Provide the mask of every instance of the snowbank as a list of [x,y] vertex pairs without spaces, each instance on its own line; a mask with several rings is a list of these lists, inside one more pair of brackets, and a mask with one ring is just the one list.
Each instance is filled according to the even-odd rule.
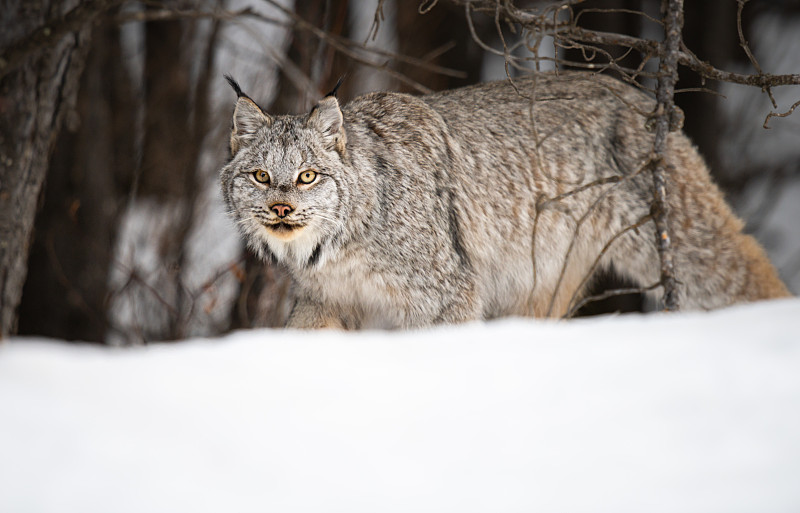
[[512,320],[421,332],[313,333],[278,331],[240,332],[224,338],[128,349],[70,345],[52,341],[12,340],[0,347],[0,512],[534,512],[788,512],[800,509],[800,299],[731,308],[713,313],[613,317],[560,323]]

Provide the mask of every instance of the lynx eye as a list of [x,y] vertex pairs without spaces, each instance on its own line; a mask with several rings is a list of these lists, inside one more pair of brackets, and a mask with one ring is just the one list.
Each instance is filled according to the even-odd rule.
[[298,178],[298,182],[304,184],[310,184],[316,179],[317,175],[316,171],[310,170],[306,170],[301,172]]
[[270,179],[268,171],[263,170],[257,170],[253,172],[253,176],[256,182],[263,184],[269,184]]

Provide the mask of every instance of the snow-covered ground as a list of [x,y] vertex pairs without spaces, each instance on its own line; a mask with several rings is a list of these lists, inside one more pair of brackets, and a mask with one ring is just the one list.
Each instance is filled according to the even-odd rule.
[[797,512],[800,502],[800,299],[741,306],[710,313],[636,315],[561,322],[509,320],[416,332],[367,332],[363,333],[264,331],[240,332],[223,338],[125,349],[75,345],[54,341],[11,339],[0,347],[0,512],[494,512]]

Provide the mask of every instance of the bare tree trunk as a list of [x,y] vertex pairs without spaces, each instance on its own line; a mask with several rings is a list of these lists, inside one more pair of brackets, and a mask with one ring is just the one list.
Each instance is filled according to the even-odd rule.
[[[731,67],[732,63],[745,61],[746,57],[739,46],[736,33],[736,3],[725,0],[707,0],[703,2],[690,2],[686,5],[685,16],[684,43],[701,58],[723,69]],[[714,94],[693,92],[675,95],[675,102],[684,112],[692,114],[686,116],[684,130],[703,155],[716,178],[724,174],[724,169],[720,166],[717,147],[720,117],[719,109],[720,99]],[[705,81],[693,71],[683,68],[679,72],[681,88],[699,88],[704,87],[716,91],[719,87],[719,83]],[[709,23],[712,18],[715,22]]]
[[[398,53],[423,59],[435,65],[460,71],[466,74],[462,77],[454,77],[441,74],[409,64],[399,66],[399,71],[405,75],[435,91],[466,86],[480,81],[484,55],[470,35],[469,27],[463,21],[464,11],[462,7],[448,3],[437,5],[424,14],[420,14],[420,2],[397,1],[397,14]],[[497,29],[482,19],[475,19],[476,31],[483,37],[487,37]],[[400,91],[414,92],[405,85]],[[452,20],[459,20],[458,24]]]
[[[88,28],[74,32],[66,32],[58,39],[21,57],[14,70],[4,70],[0,84],[0,338],[15,333],[17,326],[17,307],[20,301],[27,270],[27,261],[36,211],[54,142],[65,118],[72,111],[77,95],[77,86],[87,50]],[[0,45],[4,57],[12,54],[8,49],[22,47],[19,43],[27,38],[48,21],[65,13],[75,3],[44,0],[34,8],[27,2],[4,3],[0,20]],[[9,63],[3,58],[2,67],[6,67]]]
[[136,113],[130,74],[123,62],[119,27],[114,23],[105,23],[93,29],[91,45],[77,100],[80,128],[74,132],[69,126],[59,135],[49,168],[44,202],[36,220],[35,237],[28,262],[29,270],[19,310],[19,333],[103,343],[108,326],[106,308],[109,270],[113,255],[119,217],[124,210],[136,163],[135,140]]
[[144,125],[142,159],[133,206],[141,211],[138,215],[145,215],[148,223],[148,240],[137,243],[135,250],[152,251],[158,258],[150,269],[137,260],[124,263],[133,267],[131,273],[143,284],[134,288],[131,306],[141,312],[139,329],[144,341],[174,339],[181,336],[183,287],[181,279],[181,267],[186,236],[189,230],[194,203],[199,188],[196,182],[194,153],[199,149],[192,143],[194,135],[189,121],[192,113],[189,65],[184,58],[188,53],[186,44],[188,21],[149,21],[145,26],[144,86]]
[[[348,63],[337,57],[332,48],[307,31],[293,31],[290,45],[287,51],[287,60],[295,66],[297,71],[309,78],[320,91],[326,92],[346,70]],[[345,35],[347,2],[336,2],[333,6],[329,0],[296,0],[294,10],[300,17],[317,27],[323,28],[335,35]],[[278,113],[297,113],[311,108],[320,98],[308,98],[306,94],[293,83],[289,74],[281,69],[278,86],[278,92],[273,103],[268,110]],[[347,95],[348,85],[346,80],[339,92],[343,96]]]
[[213,19],[207,34],[197,37],[198,20],[156,20],[146,22],[144,34],[143,99],[143,131],[141,166],[136,170],[131,201],[122,219],[120,231],[126,233],[118,244],[117,262],[112,271],[110,317],[115,332],[129,342],[146,342],[156,340],[174,340],[187,336],[196,309],[196,296],[186,272],[190,264],[187,245],[195,222],[197,200],[203,190],[202,176],[197,171],[203,141],[208,131],[210,111],[207,105],[220,22]]

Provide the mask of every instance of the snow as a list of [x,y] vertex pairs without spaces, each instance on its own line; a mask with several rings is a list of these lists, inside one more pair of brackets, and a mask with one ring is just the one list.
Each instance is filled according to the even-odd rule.
[[238,332],[222,338],[128,348],[76,345],[47,340],[11,339],[0,346],[0,512],[460,512],[787,512],[800,510],[800,298],[735,307],[710,313],[632,315],[559,322],[514,319],[413,332],[299,332],[276,330]]

